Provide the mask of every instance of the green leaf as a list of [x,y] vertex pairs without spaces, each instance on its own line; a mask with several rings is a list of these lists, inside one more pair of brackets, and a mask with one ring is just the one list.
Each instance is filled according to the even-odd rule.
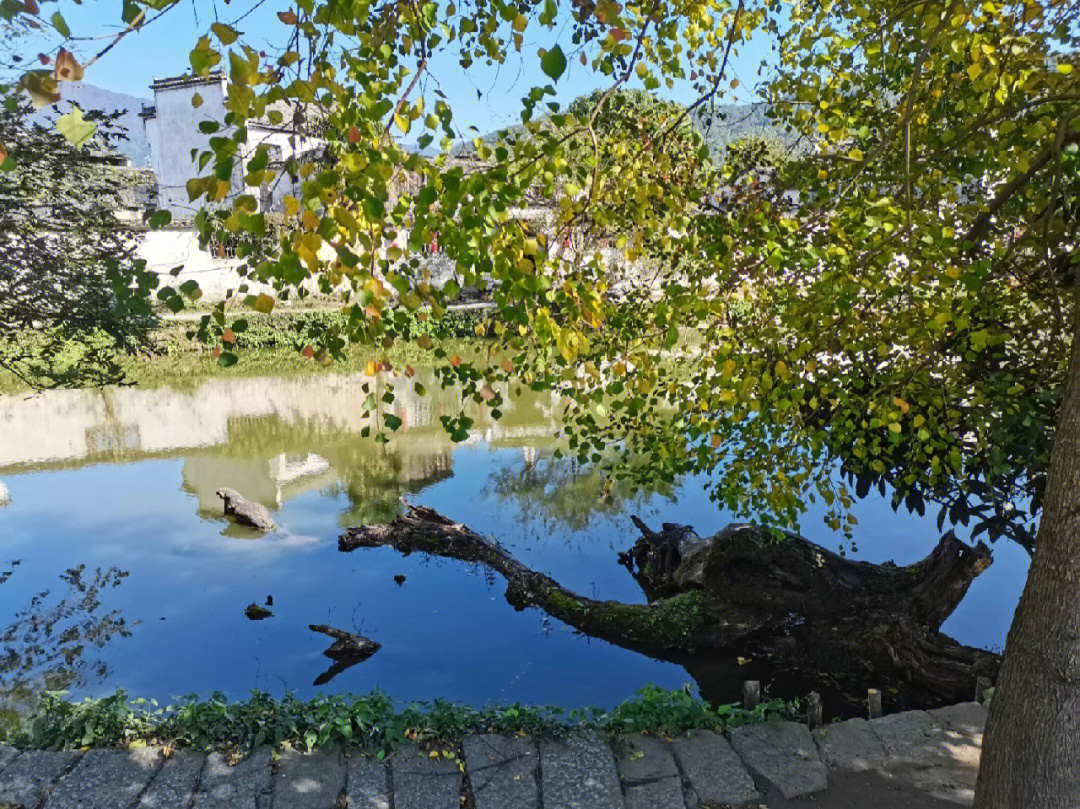
[[73,105],[71,111],[58,119],[56,125],[57,132],[76,148],[81,148],[93,137],[97,130],[96,124],[84,120],[82,110],[77,106]]
[[216,22],[211,25],[212,31],[223,45],[227,46],[235,42],[238,37],[238,33],[231,27],[220,22]]
[[167,210],[157,210],[149,217],[148,224],[151,229],[158,229],[167,225],[171,222],[172,216],[171,212]]
[[556,45],[544,54],[541,60],[541,67],[544,73],[554,81],[557,81],[565,71],[567,66],[567,60],[560,46]]
[[238,361],[238,357],[235,353],[229,352],[222,352],[218,358],[217,362],[220,367],[229,367],[235,365]]
[[62,14],[58,11],[53,14],[50,19],[56,31],[62,35],[65,39],[71,37],[71,32]]

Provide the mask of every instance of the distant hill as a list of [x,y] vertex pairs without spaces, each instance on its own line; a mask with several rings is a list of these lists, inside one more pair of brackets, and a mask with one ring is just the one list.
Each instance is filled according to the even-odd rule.
[[142,121],[139,117],[143,104],[151,104],[150,100],[111,91],[80,82],[61,82],[60,87],[62,100],[56,104],[39,110],[31,116],[31,120],[45,124],[68,112],[73,102],[85,112],[99,110],[107,114],[124,111],[123,115],[117,120],[115,129],[127,136],[109,144],[117,151],[130,158],[134,166],[149,167],[149,146]]
[[[767,105],[763,103],[753,104],[719,105],[711,108],[703,106],[692,119],[693,126],[701,135],[715,158],[722,158],[726,145],[745,138],[756,137],[775,139],[785,144],[793,143],[796,136],[787,132],[767,117]],[[475,151],[471,141],[463,140],[455,144],[450,152],[456,155],[466,155]],[[496,141],[503,129],[483,135],[483,141],[490,143]],[[509,128],[510,133],[520,133],[525,130],[520,124]],[[437,153],[438,149],[430,148],[420,153]],[[543,116],[540,121],[545,122],[549,116]]]
[[728,144],[749,137],[760,137],[773,138],[785,143],[791,143],[795,138],[767,117],[767,104],[719,105],[710,109],[706,104],[702,107],[695,118],[695,127],[701,134],[714,156],[720,156]]

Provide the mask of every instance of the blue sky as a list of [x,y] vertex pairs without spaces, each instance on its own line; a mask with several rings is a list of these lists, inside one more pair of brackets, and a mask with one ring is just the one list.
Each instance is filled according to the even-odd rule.
[[[285,0],[266,0],[260,5],[252,0],[235,0],[229,3],[183,0],[158,20],[129,35],[87,70],[85,82],[113,91],[150,98],[149,85],[154,78],[179,75],[189,70],[188,51],[214,20],[230,23],[241,18],[236,28],[243,33],[241,41],[257,49],[279,50],[288,29],[277,20],[277,12],[290,6]],[[521,97],[534,85],[549,83],[540,70],[537,49],[555,44],[560,33],[529,29],[522,52],[510,54],[503,66],[476,65],[464,72],[448,54],[436,59],[431,71],[452,107],[462,134],[471,135],[470,125],[483,132],[518,123]],[[43,3],[42,16],[48,18],[59,6],[74,36],[100,38],[76,43],[73,49],[83,62],[109,42],[106,37],[122,29],[120,0],[88,0],[79,5],[71,0],[62,0],[56,5]],[[608,83],[612,80],[597,76],[573,57],[556,87],[558,100],[563,103]],[[730,100],[750,101],[758,67],[767,50],[764,42],[752,41],[732,63],[732,77],[739,78],[741,87]],[[687,85],[664,94],[684,102],[691,96]],[[436,89],[433,80],[425,82],[428,96]]]

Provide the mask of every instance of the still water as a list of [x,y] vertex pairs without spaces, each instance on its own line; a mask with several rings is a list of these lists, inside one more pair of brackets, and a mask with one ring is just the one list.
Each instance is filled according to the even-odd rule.
[[[336,540],[343,526],[390,519],[403,499],[430,506],[500,541],[523,561],[587,596],[642,603],[643,595],[615,558],[637,535],[628,517],[692,524],[704,537],[732,520],[707,499],[700,480],[687,480],[669,491],[606,494],[598,473],[551,461],[554,401],[544,396],[515,400],[497,423],[478,412],[471,440],[455,446],[444,434],[438,416],[457,413],[462,403],[446,390],[427,398],[398,395],[394,407],[405,425],[388,446],[361,437],[365,376],[326,375],[295,378],[224,378],[182,388],[124,388],[0,397],[0,477],[10,501],[0,509],[0,700],[21,688],[66,687],[75,695],[100,695],[121,687],[132,694],[162,700],[219,690],[240,699],[252,689],[297,693],[386,691],[399,700],[451,699],[477,704],[516,702],[611,706],[648,682],[675,689],[687,684],[714,700],[736,701],[738,676],[695,665],[696,683],[684,668],[585,637],[536,610],[517,612],[504,601],[502,579],[473,565],[376,549],[339,553]],[[1004,540],[994,548],[995,560],[942,629],[965,644],[1000,650],[1026,574],[1027,556]],[[858,558],[906,564],[924,556],[939,538],[934,519],[896,513],[874,494],[856,505]],[[317,687],[312,682],[331,662],[321,655],[329,640],[307,629],[316,622],[363,634],[383,644],[373,657]],[[226,485],[269,507],[281,531],[263,537],[227,523],[215,491]],[[803,522],[804,535],[832,549],[840,542],[812,511]],[[244,607],[269,599],[273,617],[249,621]],[[771,695],[793,697],[777,682]]]

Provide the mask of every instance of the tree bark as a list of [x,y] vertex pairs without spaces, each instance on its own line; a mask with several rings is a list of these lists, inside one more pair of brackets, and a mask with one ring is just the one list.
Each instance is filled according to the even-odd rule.
[[976,809],[1074,809],[1080,805],[1080,294],[1076,294],[1073,342],[1067,380],[1055,434],[1044,502],[1031,569],[1008,635],[1003,662],[989,712],[975,801]]
[[747,658],[760,669],[785,670],[792,680],[858,702],[870,686],[888,689],[898,707],[927,707],[971,698],[977,677],[996,675],[997,656],[962,646],[939,632],[939,627],[963,597],[971,581],[991,563],[987,546],[968,547],[948,533],[925,559],[906,567],[849,560],[793,534],[781,540],[752,525],[733,525],[704,540],[689,527],[667,524],[657,533],[634,517],[642,536],[620,558],[645,591],[649,604],[629,604],[585,598],[521,563],[498,544],[428,508],[412,507],[389,524],[351,528],[338,539],[341,551],[389,545],[406,554],[417,551],[483,564],[507,578],[506,599],[517,608],[536,607],[586,634],[678,664],[713,680],[721,656]]

